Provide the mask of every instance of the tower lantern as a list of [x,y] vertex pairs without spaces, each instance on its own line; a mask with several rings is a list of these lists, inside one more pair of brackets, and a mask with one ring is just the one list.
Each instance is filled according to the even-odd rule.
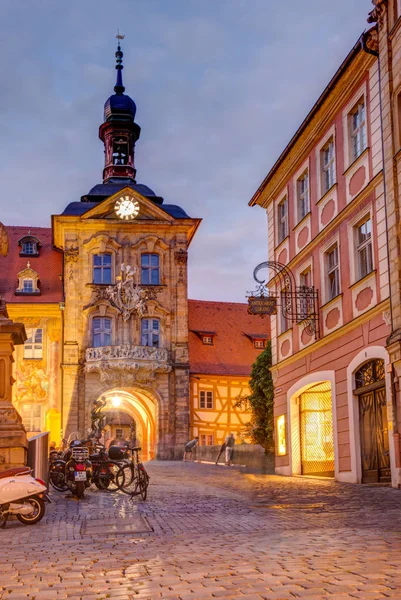
[[124,94],[125,88],[123,84],[122,75],[123,64],[122,63],[123,53],[121,49],[120,40],[123,36],[118,35],[118,46],[115,54],[117,75],[114,90],[115,94],[109,97],[104,106],[104,122],[99,129],[99,136],[105,147],[105,166],[103,172],[103,182],[107,183],[114,178],[130,178],[135,182],[136,169],[134,163],[134,156],[135,144],[140,135],[140,127],[135,122],[136,106],[134,101],[128,96]]

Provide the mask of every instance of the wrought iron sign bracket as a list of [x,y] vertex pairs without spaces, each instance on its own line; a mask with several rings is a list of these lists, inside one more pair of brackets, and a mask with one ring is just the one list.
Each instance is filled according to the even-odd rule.
[[[256,290],[247,292],[248,304],[248,313],[262,316],[276,314],[279,307],[284,318],[293,323],[304,324],[304,328],[307,334],[315,336],[315,339],[319,338],[319,298],[318,291],[312,286],[297,286],[294,275],[287,266],[275,261],[265,261],[254,268],[253,277],[257,284]],[[271,292],[267,287],[267,282],[258,278],[259,271],[266,268],[270,269],[275,273],[272,279],[277,279],[275,287],[279,289],[279,293]]]

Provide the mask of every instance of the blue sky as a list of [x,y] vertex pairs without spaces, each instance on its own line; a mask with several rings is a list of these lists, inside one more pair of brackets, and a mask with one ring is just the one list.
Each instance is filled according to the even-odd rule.
[[50,218],[102,180],[103,148],[98,136],[104,102],[111,93],[115,82],[114,59],[117,28],[124,34],[124,85],[138,107],[136,119],[143,129],[136,150],[137,181],[149,186],[168,203],[181,205],[191,216],[204,218],[190,249],[189,296],[197,299],[245,301],[245,292],[252,288],[252,268],[267,258],[267,234],[265,214],[259,207],[249,208],[247,202],[363,30],[367,28],[366,17],[371,8],[371,0],[289,0],[279,3],[272,0],[71,0],[67,3],[51,0],[1,0],[0,107],[0,220],[7,224],[50,226]]

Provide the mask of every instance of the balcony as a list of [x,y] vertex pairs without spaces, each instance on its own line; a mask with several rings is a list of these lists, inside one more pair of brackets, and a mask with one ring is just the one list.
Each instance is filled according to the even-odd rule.
[[87,374],[94,373],[98,374],[102,382],[107,382],[118,383],[122,385],[128,385],[135,381],[141,383],[147,383],[154,380],[157,373],[169,373],[172,367],[168,363],[168,353],[167,349],[155,347],[143,346],[139,346],[128,344],[122,344],[122,345],[87,348],[85,355],[85,371]]

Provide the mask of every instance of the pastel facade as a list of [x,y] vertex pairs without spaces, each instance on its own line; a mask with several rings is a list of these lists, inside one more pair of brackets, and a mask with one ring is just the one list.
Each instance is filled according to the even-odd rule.
[[[373,9],[369,16],[369,22],[376,24],[373,30],[374,34],[366,39],[367,48],[377,57],[380,67],[380,91],[384,163],[383,172],[386,194],[386,203],[389,262],[391,266],[390,275],[390,294],[391,298],[390,311],[391,334],[387,341],[387,348],[392,366],[393,387],[394,431],[393,435],[396,445],[400,448],[401,414],[401,309],[400,242],[401,235],[400,226],[401,192],[400,185],[401,177],[401,0],[375,0]],[[399,474],[401,466],[401,458],[399,450],[395,457],[396,469]]]
[[[275,399],[276,472],[280,474],[328,476],[344,482],[399,482],[399,446],[393,434],[396,423],[393,408],[390,362],[385,342],[390,333],[390,311],[386,216],[384,193],[378,67],[377,59],[358,43],[352,50],[251,200],[250,205],[258,205],[266,209],[268,220],[269,259],[292,271],[297,289],[296,297],[288,297],[284,279],[271,271],[268,289],[278,297],[279,309],[271,319]],[[297,301],[297,316],[293,318],[283,309],[289,302],[294,314]],[[312,288],[317,294],[316,302],[310,301]]]

